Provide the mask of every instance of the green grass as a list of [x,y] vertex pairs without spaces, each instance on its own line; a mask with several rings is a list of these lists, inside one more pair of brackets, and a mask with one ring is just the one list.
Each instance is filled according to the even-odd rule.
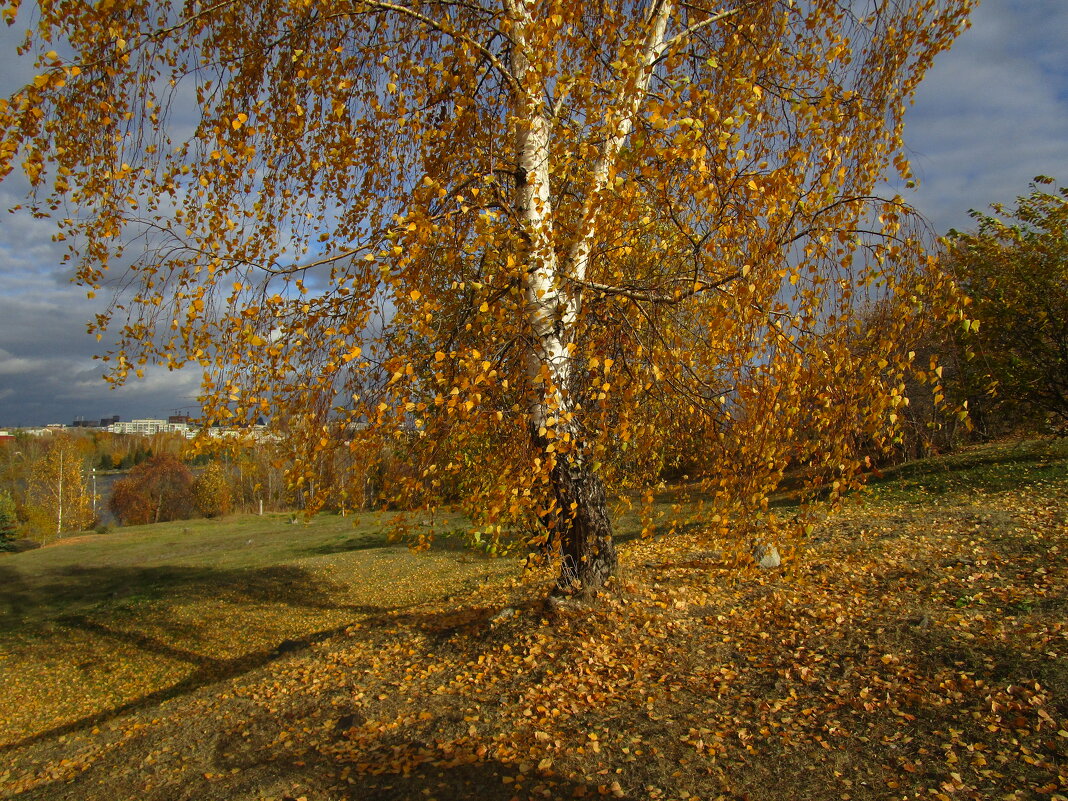
[[1000,492],[1068,481],[1068,439],[1048,439],[976,445],[952,454],[915,461],[882,470],[880,476],[872,476],[864,493],[873,501],[923,503],[931,496],[978,492]]
[[[388,513],[346,516],[322,514],[307,521],[284,514],[238,516],[122,528],[110,534],[86,534],[36,550],[0,556],[0,669],[18,679],[0,683],[0,741],[36,734],[134,704],[151,702],[253,667],[269,659],[282,643],[306,644],[346,625],[453,593],[465,592],[488,578],[516,570],[511,560],[492,560],[465,548],[453,532],[461,522],[454,516],[439,517],[431,528],[446,535],[430,553],[413,553],[403,544],[390,542],[386,532],[396,515]],[[22,693],[32,685],[36,703],[26,704]],[[415,515],[412,526],[426,525]]]
[[0,633],[27,632],[62,615],[120,611],[159,599],[207,599],[219,593],[242,596],[250,601],[281,597],[293,602],[316,603],[323,591],[302,578],[316,571],[316,558],[390,546],[382,521],[376,515],[350,516],[320,515],[306,522],[286,514],[235,516],[217,520],[202,519],[122,528],[110,534],[82,535],[70,543],[62,541],[0,561]]

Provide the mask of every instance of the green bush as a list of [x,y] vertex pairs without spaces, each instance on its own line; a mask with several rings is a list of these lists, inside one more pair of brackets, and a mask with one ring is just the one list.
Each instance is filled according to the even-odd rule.
[[0,544],[15,539],[19,523],[17,516],[15,504],[13,499],[7,491],[2,491],[0,494]]

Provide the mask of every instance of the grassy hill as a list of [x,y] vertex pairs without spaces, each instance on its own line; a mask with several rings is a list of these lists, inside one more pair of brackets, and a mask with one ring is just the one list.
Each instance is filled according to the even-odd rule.
[[740,799],[1067,798],[1068,776],[1068,446],[1063,442],[986,447],[889,471],[854,504],[822,525],[803,548],[788,550],[782,570],[763,571],[727,558],[728,545],[700,532],[623,544],[619,578],[591,607],[546,606],[547,573],[519,580],[517,563],[444,548],[417,555],[384,540],[379,519],[323,516],[294,526],[283,516],[177,523],[96,535],[0,560],[0,799],[496,799],[582,797]]

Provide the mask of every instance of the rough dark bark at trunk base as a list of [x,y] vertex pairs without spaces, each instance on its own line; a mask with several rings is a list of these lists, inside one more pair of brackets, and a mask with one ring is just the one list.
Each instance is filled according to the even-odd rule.
[[554,493],[560,511],[556,517],[561,554],[561,571],[558,580],[558,589],[563,592],[589,594],[601,587],[615,571],[617,563],[612,526],[608,511],[606,494],[602,480],[581,460],[566,455],[561,457],[551,473]]

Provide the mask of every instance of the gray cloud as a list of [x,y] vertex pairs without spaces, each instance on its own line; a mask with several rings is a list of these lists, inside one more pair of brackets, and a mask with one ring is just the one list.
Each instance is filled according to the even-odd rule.
[[86,334],[86,320],[99,309],[79,288],[57,285],[47,276],[39,276],[34,281],[24,280],[19,294],[0,296],[0,425],[38,425],[51,422],[69,423],[76,415],[93,419],[118,414],[125,418],[166,415],[172,409],[191,406],[199,384],[199,373],[195,371],[169,372],[162,368],[150,368],[143,380],[135,380],[115,391],[103,380],[104,364],[92,357],[101,350],[100,343]]

